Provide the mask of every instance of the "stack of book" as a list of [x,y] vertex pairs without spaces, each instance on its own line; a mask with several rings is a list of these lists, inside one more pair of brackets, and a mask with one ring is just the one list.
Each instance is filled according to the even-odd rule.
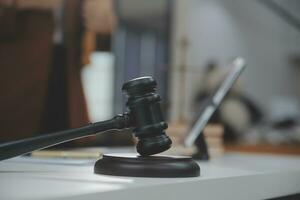
[[[171,123],[168,128],[167,131],[168,136],[170,137],[173,143],[171,149],[170,149],[162,154],[166,155],[176,155],[191,156],[196,153],[197,153],[197,149],[195,146],[191,147],[187,147],[183,145],[184,140],[186,135],[189,134],[189,127],[184,123]],[[223,139],[224,129],[222,125],[220,124],[209,124],[205,127],[204,132],[205,139],[208,147],[209,156],[212,159],[221,157],[224,153],[224,148]]]
[[217,158],[223,156],[224,152],[224,146],[223,139],[224,129],[223,125],[219,124],[209,124],[205,127],[204,132],[205,138],[208,148],[209,155],[211,159]]

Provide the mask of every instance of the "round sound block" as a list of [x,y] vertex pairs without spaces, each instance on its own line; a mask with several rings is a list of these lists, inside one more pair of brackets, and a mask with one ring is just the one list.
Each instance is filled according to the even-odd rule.
[[121,176],[140,177],[158,177],[162,178],[166,177],[170,178],[187,177],[196,177],[200,175],[200,168],[196,162],[190,158],[186,157],[179,157],[157,156],[151,156],[145,157],[125,155],[124,156],[114,155],[103,155],[103,158],[99,160],[95,163],[94,169],[94,173],[98,174],[109,175]]

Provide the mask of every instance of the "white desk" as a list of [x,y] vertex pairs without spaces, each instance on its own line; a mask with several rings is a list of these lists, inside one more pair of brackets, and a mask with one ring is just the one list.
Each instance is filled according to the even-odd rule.
[[120,177],[97,175],[93,174],[93,162],[84,161],[81,163],[67,165],[50,163],[34,163],[19,158],[0,162],[0,199],[5,200],[32,199],[30,200],[41,199],[86,200],[115,199],[119,200],[126,199],[152,200],[165,199],[262,199],[284,196],[297,193],[300,193],[300,157],[261,156],[246,154],[227,154],[223,159],[207,162],[200,162],[201,172],[201,177],[193,178],[175,178],[171,179],[151,178],[136,178]]

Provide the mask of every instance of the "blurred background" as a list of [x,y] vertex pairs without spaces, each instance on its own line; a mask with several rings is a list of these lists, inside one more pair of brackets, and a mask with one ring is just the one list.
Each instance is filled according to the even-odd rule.
[[[296,0],[255,0],[249,1],[223,0],[90,0],[0,0],[0,142],[4,142],[81,126],[91,122],[105,120],[125,111],[126,98],[121,91],[122,84],[128,80],[141,76],[152,76],[157,80],[160,94],[163,100],[163,109],[169,125],[168,134],[172,137],[174,144],[180,146],[184,138],[199,115],[200,106],[223,79],[229,63],[237,56],[242,56],[247,61],[247,68],[210,122],[204,131],[211,155],[221,156],[225,150],[269,153],[300,154],[300,2]],[[131,134],[113,134],[109,133],[63,144],[59,147],[108,146],[125,146],[134,144]]]

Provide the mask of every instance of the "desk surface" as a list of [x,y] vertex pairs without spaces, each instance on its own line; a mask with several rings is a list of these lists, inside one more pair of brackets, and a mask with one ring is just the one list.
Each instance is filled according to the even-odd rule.
[[208,162],[199,162],[201,169],[201,176],[196,178],[136,178],[98,175],[93,174],[93,165],[94,161],[86,160],[71,161],[67,163],[65,161],[40,159],[18,158],[0,162],[0,199],[10,200],[27,199],[52,199],[75,200],[82,199],[86,200],[113,199],[141,199],[145,200],[162,199],[195,199],[201,197],[204,199],[264,199],[300,193],[300,157],[241,154],[233,153],[228,153],[221,159]]

